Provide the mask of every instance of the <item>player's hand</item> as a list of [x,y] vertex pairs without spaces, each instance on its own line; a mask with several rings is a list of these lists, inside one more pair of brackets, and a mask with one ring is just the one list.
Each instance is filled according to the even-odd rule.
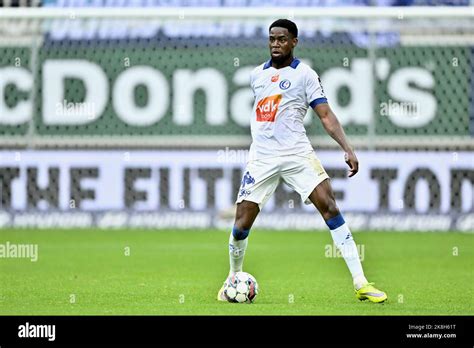
[[348,151],[350,152],[346,152],[344,157],[346,162],[350,169],[349,172],[348,177],[351,177],[355,175],[358,171],[359,167],[359,163],[357,158],[354,152],[352,151]]

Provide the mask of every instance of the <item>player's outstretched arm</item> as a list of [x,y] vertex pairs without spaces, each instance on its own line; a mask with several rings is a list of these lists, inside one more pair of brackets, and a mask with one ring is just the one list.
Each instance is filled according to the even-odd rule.
[[326,131],[341,147],[345,152],[345,160],[350,168],[348,176],[351,177],[355,175],[358,171],[359,165],[358,160],[352,148],[348,142],[344,131],[336,116],[327,103],[323,103],[315,106],[314,110],[320,119],[323,126]]

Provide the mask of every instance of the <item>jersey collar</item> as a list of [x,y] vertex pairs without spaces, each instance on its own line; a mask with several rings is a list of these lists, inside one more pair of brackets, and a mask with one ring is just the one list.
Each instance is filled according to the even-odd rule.
[[[294,58],[292,62],[291,61],[290,65],[294,70],[299,65],[300,61],[299,59],[295,58]],[[263,70],[264,70],[272,66],[272,61],[270,58],[270,60],[266,62],[263,68]]]

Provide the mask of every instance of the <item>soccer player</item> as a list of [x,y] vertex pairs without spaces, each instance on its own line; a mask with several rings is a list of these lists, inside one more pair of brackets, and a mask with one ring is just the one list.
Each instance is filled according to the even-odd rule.
[[[329,177],[317,157],[306,135],[303,120],[309,106],[316,112],[326,131],[341,147],[345,153],[345,161],[349,167],[349,178],[358,173],[358,160],[347,140],[343,129],[328,103],[318,75],[314,70],[293,56],[293,51],[298,42],[298,28],[291,20],[279,19],[269,26],[269,46],[271,59],[253,70],[250,77],[250,82],[255,98],[251,123],[252,142],[248,161],[237,197],[236,217],[229,241],[230,269],[229,275],[241,271],[248,242],[248,236],[253,223],[261,209],[273,193],[281,179],[300,195],[305,204],[313,203],[324,219],[329,229],[335,244],[340,251],[352,276],[356,297],[360,300],[368,300],[377,303],[385,301],[388,295],[375,288],[373,283],[369,283],[364,275],[357,248],[349,228],[336,204]],[[222,286],[218,293],[217,300],[226,301]]]

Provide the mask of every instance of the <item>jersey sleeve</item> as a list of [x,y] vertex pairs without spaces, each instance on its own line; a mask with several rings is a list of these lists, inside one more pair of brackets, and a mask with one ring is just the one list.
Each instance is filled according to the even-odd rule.
[[313,109],[316,105],[328,102],[326,97],[322,86],[321,81],[318,75],[313,69],[309,69],[309,71],[306,78],[306,82],[305,86],[306,90],[306,96],[307,102]]

